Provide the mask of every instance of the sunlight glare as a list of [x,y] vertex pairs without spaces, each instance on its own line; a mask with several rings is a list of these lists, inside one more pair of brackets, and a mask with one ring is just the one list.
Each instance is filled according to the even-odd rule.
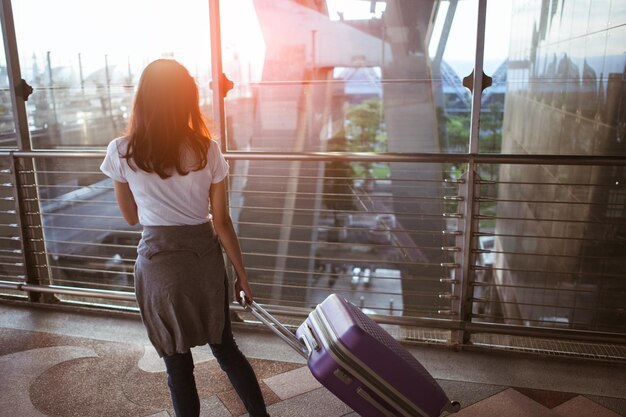
[[226,74],[235,82],[253,82],[260,81],[266,49],[263,35],[252,0],[230,0],[220,3],[223,66]]

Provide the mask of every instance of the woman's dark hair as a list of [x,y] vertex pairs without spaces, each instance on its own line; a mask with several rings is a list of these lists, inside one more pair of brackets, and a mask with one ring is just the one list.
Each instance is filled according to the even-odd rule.
[[207,163],[207,155],[211,140],[210,133],[199,107],[199,98],[197,85],[185,67],[173,59],[159,59],[149,64],[142,73],[134,101],[133,109],[128,129],[126,133],[129,140],[127,151],[123,157],[127,159],[132,169],[133,165],[146,172],[154,172],[164,179],[172,176],[174,168],[180,175],[185,175],[192,171],[203,169]]

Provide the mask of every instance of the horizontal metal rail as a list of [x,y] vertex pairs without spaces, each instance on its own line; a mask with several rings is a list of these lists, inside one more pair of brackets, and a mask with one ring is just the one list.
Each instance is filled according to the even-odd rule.
[[[550,155],[507,154],[478,154],[462,153],[454,154],[432,153],[386,153],[364,152],[260,152],[256,151],[244,152],[224,151],[225,158],[230,160],[305,161],[330,161],[381,162],[406,162],[439,163],[447,162],[466,163],[472,161],[477,164],[485,163],[494,164],[552,165],[571,165],[626,166],[626,156]],[[0,157],[37,158],[103,158],[107,150],[99,148],[91,150],[82,150],[8,151],[0,151]]]
[[[399,260],[382,260],[373,258],[371,262],[386,263],[400,266],[404,265],[409,266],[436,266],[452,268],[459,268],[458,264],[445,265],[441,263],[433,262],[427,262],[405,261]],[[322,260],[349,263],[367,263],[362,259],[355,257],[354,258],[348,257],[343,258],[337,257],[338,258],[330,257],[317,257],[315,259]],[[248,252],[244,251],[241,253],[245,256],[254,257],[271,257],[275,258],[278,256],[274,253],[270,253]],[[307,260],[311,258],[306,256],[286,255],[282,255],[283,258],[298,260]]]
[[[298,199],[301,201],[312,201],[318,198],[331,197],[341,197],[347,199],[353,199],[355,196],[360,197],[360,192],[359,195],[343,193],[326,193],[298,192]],[[415,195],[411,196],[393,196],[394,201],[414,201],[418,198],[422,201],[448,201],[453,197],[457,197],[459,202],[461,198],[455,195],[449,196],[442,196]],[[279,199],[283,196],[289,195],[289,193],[285,191],[268,191],[264,190],[258,191],[250,191],[239,189],[231,189],[229,193],[244,193],[247,195],[260,195],[264,196],[271,195],[270,199]],[[361,195],[369,200],[382,200],[389,199],[390,195],[374,194],[370,194],[368,193]]]
[[597,342],[612,343],[623,344],[623,334],[606,332],[600,332],[585,330],[576,330],[559,328],[557,333],[554,328],[545,328],[537,326],[530,327],[530,326],[525,327],[513,325],[491,323],[469,322],[464,325],[466,330],[476,333],[487,333],[536,337],[541,337],[568,340],[588,340],[592,339]]
[[[322,226],[301,225],[297,225],[285,226],[280,223],[255,222],[241,221],[237,221],[233,223],[236,225],[242,225],[263,226],[275,228],[278,227],[288,227],[292,229],[300,229],[304,230],[311,229],[317,229]],[[435,230],[426,230],[404,229],[403,232],[419,235],[437,235],[441,234],[448,235],[456,235],[462,233],[457,231]],[[353,226],[353,228],[347,227],[348,230],[362,230]],[[488,235],[493,237],[493,234]]]
[[[90,260],[94,260],[98,261],[102,260],[106,261],[110,261],[112,259],[109,257],[99,256],[83,254],[68,253],[56,252],[47,252],[47,255],[54,257],[72,258]],[[124,262],[130,263],[134,263],[136,259],[134,258],[119,258],[119,261]]]
[[0,288],[9,289],[20,291],[59,294],[101,298],[115,300],[136,302],[135,294],[126,292],[106,290],[86,289],[72,287],[52,285],[38,285],[22,283],[17,283],[5,281],[0,281]]
[[580,255],[574,255],[554,253],[550,254],[544,253],[520,252],[505,251],[481,250],[475,249],[472,253],[483,254],[493,254],[514,255],[518,255],[532,257],[538,257],[561,258],[571,259],[590,260],[604,260],[613,259],[615,258],[602,256]]
[[523,203],[541,205],[539,204],[562,205],[574,205],[597,206],[604,206],[608,203],[599,203],[583,201],[578,200],[576,201],[571,200],[567,201],[559,200],[561,201],[539,200],[534,200],[512,199],[483,199],[485,198],[476,200],[479,202],[507,203],[517,203],[515,204]]
[[561,240],[584,241],[595,242],[599,241],[606,242],[622,243],[624,241],[619,239],[593,238],[583,238],[564,236],[556,236],[534,235],[514,234],[494,233],[482,231],[474,234],[476,236],[482,236],[505,237],[519,238],[542,239]]
[[[84,231],[103,232],[120,234],[124,233],[126,234],[137,235],[139,238],[141,235],[141,230],[133,230],[111,229],[88,228],[80,227],[62,226],[52,225],[48,225],[44,227],[48,230],[63,230]],[[38,228],[41,226],[29,226],[29,228]],[[120,216],[117,218],[122,219],[122,217]]]
[[[435,179],[421,178],[411,179],[391,177],[381,179],[379,178],[363,177],[353,176],[350,172],[350,175],[342,176],[331,176],[324,174],[323,179],[344,179],[348,178],[358,180],[373,180],[392,181],[395,183],[400,183],[402,187],[404,183],[430,184],[437,183],[447,185],[450,187],[456,186],[464,183],[464,180],[442,179]],[[230,178],[263,179],[275,179],[277,175],[273,174],[262,175],[260,174],[252,174],[246,175],[233,173],[229,175]],[[308,179],[316,181],[320,179],[320,175],[295,175],[281,175],[281,178],[288,179]],[[430,171],[435,174],[441,174],[441,171]],[[403,172],[398,170],[394,169],[394,172]],[[429,171],[419,171],[423,173],[428,173]],[[409,170],[402,170],[405,172],[412,172]]]
[[[463,215],[456,213],[423,213],[415,214],[411,212],[393,211],[377,211],[375,212],[367,212],[374,214],[390,215],[394,214],[408,218],[420,218],[424,217],[429,218],[454,217],[461,218]],[[291,211],[295,213],[303,213],[307,214],[318,213],[346,213],[348,214],[355,213],[363,214],[363,212],[356,211],[324,209],[306,208],[295,208]],[[277,207],[265,206],[250,206],[252,205],[243,206],[231,205],[231,208],[245,208],[261,212],[262,211],[268,211],[275,212]]]
[[[579,288],[582,286],[569,288],[565,287],[547,287],[529,286],[509,284],[494,284],[486,282],[479,282],[475,281],[470,284],[475,287],[488,288],[512,288],[536,291],[567,293],[569,292],[577,294],[582,293],[591,293],[603,295],[604,294],[612,294],[612,291],[599,291],[596,289],[591,289]],[[488,299],[480,300],[486,302],[491,301]]]
[[[410,291],[401,293],[388,291],[380,292],[381,295],[395,296],[401,299],[403,295],[406,296],[418,297],[429,298],[433,296],[428,292]],[[319,286],[302,286],[286,284],[284,288],[305,289],[316,290],[320,290],[324,291],[328,289],[327,287]],[[359,290],[348,288],[343,288],[337,291],[343,293],[349,293],[360,294]],[[254,287],[264,287],[271,286],[271,283],[260,282],[254,284]],[[305,301],[300,300],[301,303]]]
[[[574,305],[553,304],[547,303],[537,303],[518,301],[513,302],[497,300],[481,300],[487,302],[495,303],[503,305],[511,305],[531,307],[541,307],[553,309],[557,310],[560,309],[567,310],[576,309],[576,311],[585,311],[604,310],[606,311],[611,309],[604,307],[595,307],[595,308],[580,306],[574,302]],[[533,320],[531,319],[522,319],[514,317],[503,316],[501,319],[508,320]],[[482,301],[476,297],[475,301]]]
[[119,219],[122,217],[118,216],[96,215],[76,213],[58,213],[52,212],[32,211],[28,211],[24,214],[31,216],[43,216],[66,217],[84,218],[101,219]]
[[[461,251],[461,247],[451,246],[420,246],[420,250],[429,250],[442,251],[457,252]],[[272,243],[279,243],[278,239],[251,237],[244,237],[239,238],[240,241],[254,241]],[[323,242],[324,247],[336,248],[338,249],[346,246],[346,242],[328,242]],[[359,246],[369,248],[388,247],[388,244],[381,244],[362,242],[364,243],[358,243]],[[291,244],[307,244],[305,245],[317,244],[318,242],[303,240],[288,239],[287,242]],[[395,248],[402,249],[408,249],[412,247],[399,244],[394,246]]]
[[576,270],[570,271],[533,269],[511,268],[489,267],[488,269],[496,271],[511,271],[528,273],[533,274],[565,275],[588,276],[597,276],[619,278],[623,278],[623,274],[610,274],[602,272],[585,272]]
[[558,182],[551,183],[526,181],[506,181],[500,180],[496,181],[483,179],[479,179],[476,183],[478,184],[497,185],[501,184],[510,185],[531,185],[535,186],[558,187],[605,187],[614,188],[620,185],[613,183],[608,184],[597,183],[599,184],[580,183]]

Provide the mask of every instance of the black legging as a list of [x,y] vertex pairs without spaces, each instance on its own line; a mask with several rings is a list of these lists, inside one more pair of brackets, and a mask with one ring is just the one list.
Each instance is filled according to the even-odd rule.
[[[209,345],[222,370],[228,375],[229,380],[241,399],[251,417],[269,417],[256,376],[249,362],[239,349],[233,337],[231,325],[227,290],[226,294],[225,311],[225,324],[222,336],[222,343]],[[175,412],[177,417],[199,417],[200,404],[194,377],[194,367],[192,353],[189,351],[182,354],[177,353],[170,356],[163,356],[168,376],[168,383]]]

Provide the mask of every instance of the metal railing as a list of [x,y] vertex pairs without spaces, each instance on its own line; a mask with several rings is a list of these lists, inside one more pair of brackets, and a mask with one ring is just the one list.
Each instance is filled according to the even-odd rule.
[[[10,283],[17,283],[25,280],[26,275],[23,243],[20,234],[20,229],[19,212],[16,207],[16,202],[18,198],[14,184],[13,173],[12,160],[8,158],[2,158],[0,161],[0,280]],[[24,295],[12,290],[10,294],[16,296]]]
[[[624,186],[613,179],[623,174],[626,162],[618,157],[558,157],[506,155],[380,154],[314,153],[310,154],[226,153],[230,161],[229,196],[234,219],[257,300],[273,311],[300,317],[333,291],[346,297],[381,322],[408,327],[437,328],[448,332],[447,342],[454,345],[482,345],[486,334],[563,338],[573,340],[616,342],[624,338],[624,220],[626,203]],[[0,153],[2,184],[0,292],[5,298],[43,293],[55,295],[55,301],[134,309],[133,264],[141,229],[128,227],[119,215],[111,183],[98,170],[103,151],[17,151]],[[367,170],[355,168],[369,163]]]
[[[479,226],[476,233],[483,246],[478,249],[474,283],[474,321],[493,322],[597,331],[624,332],[626,289],[626,265],[623,261],[626,250],[626,227],[624,206],[626,189],[620,180],[624,173],[624,167],[606,166],[558,166],[559,175],[549,166],[531,166],[499,165],[497,180],[478,180],[482,190],[478,200],[481,207],[477,215]],[[494,171],[491,167],[479,165],[479,169]]]

